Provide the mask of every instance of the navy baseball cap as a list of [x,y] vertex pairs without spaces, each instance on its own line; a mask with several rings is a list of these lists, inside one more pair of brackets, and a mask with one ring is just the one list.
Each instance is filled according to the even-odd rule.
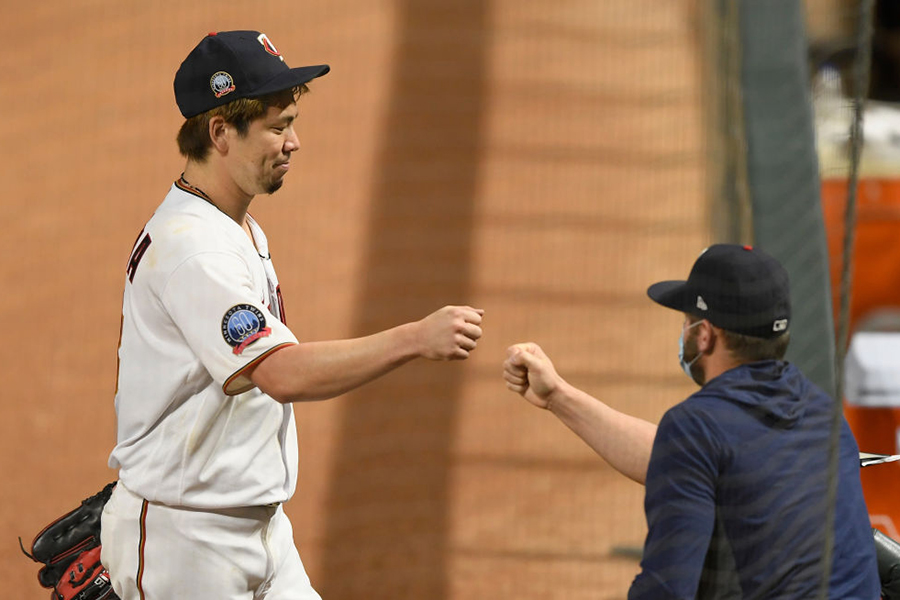
[[666,281],[655,283],[648,288],[647,293],[650,298],[663,306],[703,318],[720,328],[740,334],[763,338],[774,338],[788,330],[791,314],[789,280],[787,272],[775,258],[756,248],[733,244],[715,244],[704,250],[695,262],[686,281]]
[[331,68],[327,65],[320,65],[289,68],[280,53],[266,35],[257,31],[242,30],[238,31],[212,32],[203,38],[182,63],[175,76],[174,87],[176,102],[183,116],[189,118],[240,98],[257,97],[294,88],[328,73]]

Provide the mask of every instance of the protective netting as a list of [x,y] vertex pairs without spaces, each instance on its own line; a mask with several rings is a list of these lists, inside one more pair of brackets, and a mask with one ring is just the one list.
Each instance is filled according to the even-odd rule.
[[[828,239],[836,338],[836,387],[846,417],[863,451],[894,455],[898,452],[897,374],[894,350],[897,346],[900,261],[896,240],[900,227],[897,186],[900,149],[897,144],[900,119],[897,67],[900,62],[896,42],[900,28],[900,6],[893,2],[859,1],[836,5],[829,20],[820,20],[820,35],[811,39],[814,93],[822,183],[822,202]],[[862,470],[863,488],[872,525],[896,540],[900,535],[900,517],[896,506],[898,469],[894,465]]]
[[[267,233],[285,298],[288,323],[301,341],[362,335],[423,316],[444,304],[466,303],[486,309],[484,339],[470,361],[457,364],[414,363],[342,399],[296,407],[301,447],[299,490],[287,508],[308,573],[324,598],[622,598],[636,572],[644,535],[643,488],[623,478],[553,418],[506,391],[499,374],[508,344],[535,340],[549,353],[561,375],[613,407],[654,422],[695,389],[677,366],[677,342],[682,316],[650,303],[644,291],[655,280],[684,278],[700,250],[711,242],[752,235],[747,174],[739,154],[743,133],[722,140],[716,127],[742,117],[721,97],[742,95],[735,65],[712,61],[716,41],[736,34],[737,16],[711,0],[564,1],[526,0],[318,0],[276,5],[241,0],[139,3],[94,1],[17,4],[2,19],[0,151],[6,179],[2,309],[10,329],[1,353],[5,385],[3,449],[2,530],[11,541],[110,479],[105,460],[113,444],[116,349],[125,261],[135,237],[182,167],[173,139],[181,120],[172,97],[172,75],[189,49],[210,30],[254,28],[266,32],[291,65],[329,63],[333,70],[301,100],[300,151],[281,192],[255,201],[252,211]],[[44,598],[13,544],[0,545],[0,571],[19,599]],[[722,205],[722,180],[742,182]]]

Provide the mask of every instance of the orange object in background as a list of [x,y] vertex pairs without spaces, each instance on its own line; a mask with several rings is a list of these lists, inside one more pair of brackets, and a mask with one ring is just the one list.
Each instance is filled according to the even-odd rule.
[[[900,310],[900,177],[875,177],[861,179],[857,187],[855,240],[852,258],[852,281],[850,311],[850,333],[854,332],[862,319],[881,309]],[[822,203],[830,265],[830,273],[836,332],[840,298],[840,282],[842,278],[842,260],[845,216],[848,182],[844,179],[823,179],[822,184]]]
[[[850,347],[845,368],[846,382],[844,400],[844,413],[862,451],[880,454],[900,454],[900,332],[895,328],[900,321],[891,319],[875,322],[876,318],[892,313],[900,316],[900,177],[862,178],[857,188],[857,211],[852,263],[849,323]],[[872,525],[896,540],[900,540],[900,462],[864,467],[860,475]],[[836,333],[839,314],[845,213],[848,185],[846,179],[824,179],[822,183],[822,202],[830,264],[830,272]],[[891,331],[883,330],[888,323]]]

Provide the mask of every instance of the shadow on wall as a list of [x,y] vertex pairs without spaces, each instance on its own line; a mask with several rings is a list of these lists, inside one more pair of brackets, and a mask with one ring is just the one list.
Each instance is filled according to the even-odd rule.
[[[490,4],[481,0],[436,0],[425,3],[408,0],[398,3],[398,29],[390,101],[365,248],[364,277],[356,312],[355,335],[365,335],[422,317],[444,305],[470,303],[470,268],[474,195],[480,159],[481,122],[485,91],[486,17]],[[316,584],[325,598],[442,598],[447,596],[448,525],[447,520],[451,446],[464,363],[428,363],[420,361],[363,388],[348,399],[339,434],[327,506],[323,570]]]

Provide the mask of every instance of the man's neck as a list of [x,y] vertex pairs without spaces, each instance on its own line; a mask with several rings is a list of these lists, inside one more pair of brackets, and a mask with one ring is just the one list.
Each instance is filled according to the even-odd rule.
[[705,383],[709,383],[713,379],[723,373],[741,365],[742,363],[734,359],[729,351],[722,351],[716,347],[716,351],[706,356],[704,367]]
[[215,166],[209,163],[199,163],[189,160],[185,167],[182,177],[185,183],[196,191],[205,199],[231,218],[244,228],[249,206],[253,198],[242,191],[233,180],[224,173],[217,173]]

